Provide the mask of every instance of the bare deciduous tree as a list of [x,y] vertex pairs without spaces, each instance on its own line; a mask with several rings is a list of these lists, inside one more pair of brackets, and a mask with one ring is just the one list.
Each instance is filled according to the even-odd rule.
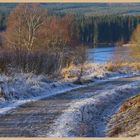
[[[11,57],[10,60],[15,60],[11,62],[15,67],[26,72],[35,72],[39,73],[44,72],[48,74],[53,73],[59,73],[63,67],[67,66],[73,62],[81,59],[80,55],[82,55],[81,51],[78,50],[76,46],[79,44],[79,37],[74,24],[74,18],[72,15],[58,16],[48,16],[47,11],[36,4],[19,4],[16,8],[12,10],[8,18],[7,28],[4,35],[7,48],[10,47],[10,53]],[[73,31],[75,27],[75,32],[74,34]],[[79,54],[79,58],[77,57]]]
[[29,51],[30,51],[35,47],[37,47],[36,42],[38,38],[37,35],[37,33],[40,28],[44,23],[46,19],[47,14],[46,11],[40,8],[39,5],[33,4],[19,4],[10,14],[10,15],[8,19],[6,34],[6,38],[9,46],[16,49],[26,49]]

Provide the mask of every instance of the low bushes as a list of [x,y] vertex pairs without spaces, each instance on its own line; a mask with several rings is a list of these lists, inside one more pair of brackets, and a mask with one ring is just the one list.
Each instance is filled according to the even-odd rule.
[[71,64],[79,64],[79,63],[83,64],[85,60],[86,48],[80,45],[79,31],[77,30],[73,33],[72,31],[78,27],[75,23],[75,18],[73,15],[53,16],[49,15],[48,12],[37,4],[18,4],[10,13],[7,19],[7,27],[5,31],[1,34],[0,46],[2,47],[0,53],[1,53],[0,62],[0,71],[5,72],[9,71],[9,68],[15,69],[19,71],[28,72],[32,72],[38,74],[43,73],[51,75],[59,74],[63,67],[67,67]]

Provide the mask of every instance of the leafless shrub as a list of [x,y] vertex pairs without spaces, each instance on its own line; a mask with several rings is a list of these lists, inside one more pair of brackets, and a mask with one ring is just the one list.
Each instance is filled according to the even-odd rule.
[[73,25],[74,20],[73,16],[67,15],[62,17],[58,17],[54,16],[53,17],[49,17],[46,10],[42,9],[39,5],[35,4],[20,4],[11,12],[8,18],[7,27],[6,31],[3,35],[4,39],[4,49],[0,53],[2,54],[0,58],[0,65],[1,71],[5,71],[8,67],[15,68],[18,70],[26,72],[33,72],[37,74],[44,73],[50,75],[55,75],[61,72],[62,68],[68,67],[72,64],[81,64],[81,74],[78,76],[81,77],[83,69],[83,64],[85,60],[85,47],[81,46],[77,47],[79,42],[79,38],[73,34],[71,32]]

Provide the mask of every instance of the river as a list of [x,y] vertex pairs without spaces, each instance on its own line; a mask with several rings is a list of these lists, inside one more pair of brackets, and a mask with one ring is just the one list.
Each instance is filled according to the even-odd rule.
[[126,47],[114,47],[116,46],[109,47],[111,46],[105,47],[103,46],[101,47],[92,48],[88,49],[88,61],[98,63],[104,63],[108,61],[113,59],[114,54],[123,54],[123,57],[125,54],[125,57],[128,52],[128,48]]

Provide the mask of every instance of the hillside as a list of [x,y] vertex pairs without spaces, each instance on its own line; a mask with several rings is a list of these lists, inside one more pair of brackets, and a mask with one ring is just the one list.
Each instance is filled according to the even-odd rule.
[[87,16],[104,15],[110,15],[115,14],[120,15],[124,14],[124,15],[128,14],[127,15],[131,14],[135,15],[133,14],[139,14],[140,12],[140,5],[139,3],[135,4],[136,3],[129,4],[125,3],[127,4],[117,4],[101,3],[76,3],[78,4],[72,3],[66,3],[68,4],[60,3],[53,4],[55,3],[51,4],[42,4],[42,6],[47,8],[52,11],[56,12],[67,13],[79,14],[83,14]]
[[[140,14],[140,3],[133,3],[129,4],[125,3],[126,4],[112,3],[79,3],[41,3],[41,6],[48,9],[50,11],[52,11],[56,13],[67,13],[78,14],[82,14],[87,16],[104,15],[110,15],[114,14],[121,15],[131,15]],[[6,12],[10,10],[16,6],[16,3],[1,3],[0,6],[0,12],[2,11]]]
[[118,136],[125,137],[123,136],[127,137],[134,136],[138,136],[140,133],[140,94],[138,95],[133,97],[124,102],[124,103],[120,108],[118,112],[113,116],[109,123],[109,127],[108,136],[116,136],[114,137]]

